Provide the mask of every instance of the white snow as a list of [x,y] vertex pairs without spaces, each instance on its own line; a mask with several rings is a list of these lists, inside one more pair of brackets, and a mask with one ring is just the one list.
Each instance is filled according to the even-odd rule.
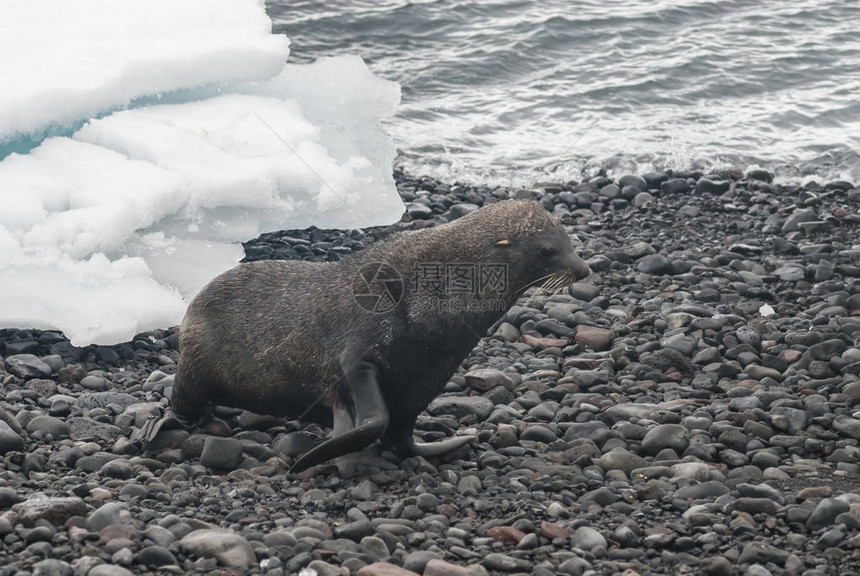
[[[68,2],[38,1],[49,21],[42,34],[60,34],[61,56],[37,49],[31,58],[49,61],[38,81],[21,71],[31,56],[21,56],[12,90],[0,92],[0,139],[13,131],[36,132],[50,125],[87,122],[69,137],[50,137],[26,154],[9,154],[0,164],[0,327],[59,329],[76,345],[109,344],[130,340],[137,332],[177,325],[193,295],[214,276],[234,265],[244,255],[240,242],[271,230],[308,227],[362,227],[393,223],[403,212],[390,170],[396,149],[379,124],[397,110],[399,85],[376,78],[358,57],[341,57],[304,65],[284,65],[287,39],[269,35],[270,23],[258,1],[146,2],[141,7],[121,0]],[[103,115],[144,94],[226,81],[197,101],[135,107]],[[0,54],[11,52],[3,33],[16,29],[3,14],[9,7],[0,3]],[[25,36],[37,37],[34,10],[23,9]],[[80,16],[74,25],[61,26],[51,17],[54,8],[68,17],[70,10]],[[116,52],[100,70],[97,52]],[[102,33],[98,51],[88,34]],[[77,70],[66,75],[54,58]],[[138,41],[127,40],[117,30],[123,29]],[[272,79],[241,82],[236,79],[268,77]],[[272,71],[275,53],[281,59]]]

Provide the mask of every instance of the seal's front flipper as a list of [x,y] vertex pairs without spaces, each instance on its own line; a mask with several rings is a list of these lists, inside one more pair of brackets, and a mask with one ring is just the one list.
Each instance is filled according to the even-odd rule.
[[148,419],[141,428],[132,435],[132,441],[140,443],[145,445],[153,441],[161,430],[168,430],[181,429],[188,430],[192,429],[196,426],[197,420],[186,418],[181,415],[168,410],[161,417],[153,416]]
[[336,423],[342,422],[349,416],[355,425],[351,429],[347,426],[336,426],[333,437],[313,449],[298,459],[289,471],[296,473],[339,456],[358,451],[372,443],[383,435],[388,425],[389,413],[378,384],[378,368],[370,362],[360,361],[344,370],[344,380],[351,397],[351,407],[339,403],[334,406],[334,419]]

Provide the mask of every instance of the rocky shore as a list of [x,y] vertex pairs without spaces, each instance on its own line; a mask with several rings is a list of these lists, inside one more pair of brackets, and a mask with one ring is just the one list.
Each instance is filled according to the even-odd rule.
[[267,234],[246,244],[247,258],[339,259],[398,230],[435,225],[507,197],[535,199],[562,220],[594,272],[590,278],[556,295],[529,292],[478,346],[417,425],[426,442],[454,434],[475,433],[475,442],[442,459],[399,459],[374,447],[357,458],[290,476],[286,468],[325,430],[315,425],[224,409],[201,433],[171,432],[157,449],[143,453],[129,436],[165,404],[178,354],[176,328],[142,334],[126,345],[77,349],[58,332],[0,330],[0,575],[119,576],[128,574],[481,575],[487,574],[638,575],[656,574],[841,576],[860,572],[860,189],[845,181],[801,186],[774,185],[770,173],[728,171],[716,174],[660,172],[508,190],[454,185],[396,174],[408,215],[393,227],[361,231],[305,230]]

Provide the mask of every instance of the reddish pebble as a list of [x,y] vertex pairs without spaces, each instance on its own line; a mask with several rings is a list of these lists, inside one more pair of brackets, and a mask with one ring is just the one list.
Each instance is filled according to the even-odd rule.
[[527,334],[522,335],[522,341],[532,347],[541,347],[545,348],[556,347],[564,347],[568,345],[568,340],[563,339],[540,337],[534,337]]
[[432,559],[427,563],[422,576],[472,576],[472,572],[468,568],[449,563],[439,559]]
[[525,535],[525,533],[510,526],[496,526],[487,531],[487,535],[490,537],[503,542],[516,545],[520,542]]
[[540,525],[540,530],[542,534],[549,538],[554,539],[558,538],[563,539],[569,539],[569,532],[565,528],[558,524],[545,521],[542,521]]
[[416,573],[390,563],[384,562],[378,562],[362,567],[358,572],[358,576],[420,576]]

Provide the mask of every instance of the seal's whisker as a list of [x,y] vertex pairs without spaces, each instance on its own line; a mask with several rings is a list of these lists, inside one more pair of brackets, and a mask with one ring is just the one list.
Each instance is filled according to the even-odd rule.
[[533,299],[540,296],[547,295],[552,295],[557,293],[558,289],[566,284],[567,273],[562,272],[554,272],[538,279],[525,287],[526,289],[538,282],[543,281],[538,287],[536,291],[531,295],[526,303],[526,306],[531,305]]
[[549,274],[537,280],[525,288],[527,288],[540,281],[543,281],[533,295],[529,299],[526,305],[530,305],[533,299],[538,296],[547,295],[551,296],[558,293],[561,289],[571,285],[574,281],[574,273],[567,271],[562,271]]
[[555,279],[551,278],[541,285],[540,289],[541,293],[545,293],[551,290],[555,283]]
[[562,274],[558,274],[549,280],[544,286],[548,289],[554,290],[557,288],[565,284],[566,282],[566,277]]
[[541,277],[529,282],[520,288],[514,291],[514,294],[518,296],[522,295],[523,293],[531,287],[557,274],[554,272]]
[[547,281],[547,280],[552,278],[557,273],[553,272],[541,277],[540,277],[529,283],[525,286],[525,288],[536,285],[536,284]]
[[540,291],[543,292],[547,290],[553,285],[555,281],[555,277],[548,278],[539,288]]

